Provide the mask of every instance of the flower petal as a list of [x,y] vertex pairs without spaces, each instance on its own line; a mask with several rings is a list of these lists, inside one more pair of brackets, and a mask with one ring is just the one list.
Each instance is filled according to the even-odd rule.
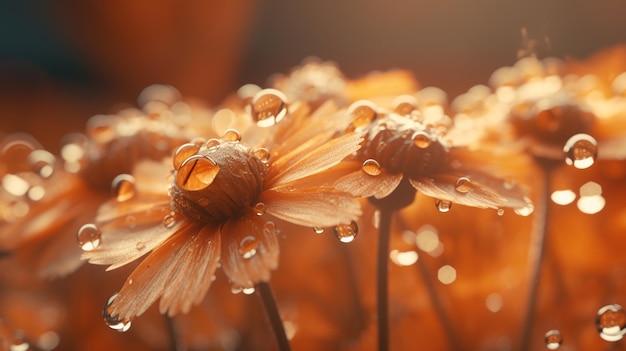
[[[309,143],[302,144],[302,149],[298,148],[284,157],[277,160],[271,166],[268,182],[268,187],[273,187],[306,177],[313,174],[323,171],[337,164],[345,158],[359,149],[362,138],[360,134],[352,133],[324,142],[323,140],[329,138],[323,134],[324,138],[314,138],[310,140],[311,144],[316,145],[320,142],[324,143],[312,150],[309,149]],[[284,158],[287,158],[294,163],[285,162]],[[273,174],[274,169],[277,173]]]
[[[529,206],[529,201],[522,190],[518,187],[512,184],[508,186],[502,180],[484,174],[474,173],[468,174],[440,174],[427,178],[409,179],[409,181],[415,189],[425,195],[438,199],[451,201],[458,204],[474,207],[483,208],[492,208],[497,209],[502,207],[517,208],[523,208]],[[457,191],[457,181],[462,177],[467,177],[471,181],[465,184],[465,190],[461,191]]]
[[338,189],[348,192],[356,196],[364,197],[365,198],[373,196],[378,199],[386,197],[397,188],[403,177],[403,173],[394,174],[390,174],[382,170],[382,173],[376,176],[372,176],[365,173],[360,169],[338,179],[335,185]]
[[163,224],[164,217],[171,214],[169,203],[154,204],[150,208],[128,213],[103,223],[97,223],[101,233],[101,244],[92,251],[84,252],[81,258],[86,259],[92,264],[111,265],[107,270],[115,269],[135,260],[150,251],[180,229],[185,222],[181,217],[175,216],[173,223],[167,226]]
[[266,228],[266,222],[261,218],[251,213],[236,220],[232,220],[223,225],[221,232],[223,242],[221,260],[223,270],[233,284],[243,287],[251,287],[257,282],[270,280],[270,271],[278,267],[279,249],[278,242],[274,228]]
[[189,225],[169,238],[149,255],[129,276],[109,310],[112,316],[116,316],[121,320],[128,320],[140,315],[161,296],[160,309],[162,313],[168,312],[171,317],[180,312],[187,312],[193,304],[199,303],[205,295],[212,282],[212,277],[215,271],[219,257],[220,239],[217,228],[208,226],[202,227],[195,225]]
[[288,191],[290,190],[280,191],[270,190],[261,194],[260,200],[265,204],[267,213],[295,224],[312,227],[323,227],[334,226],[340,224],[345,224],[357,219],[361,214],[360,204],[353,196],[347,193],[330,186],[320,186]]

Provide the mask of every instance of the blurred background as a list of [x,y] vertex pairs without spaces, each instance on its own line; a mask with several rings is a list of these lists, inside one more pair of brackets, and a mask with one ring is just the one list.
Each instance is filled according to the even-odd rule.
[[171,0],[157,2],[116,0],[99,3],[72,1],[49,2],[25,0],[0,3],[0,132],[30,131],[50,149],[58,148],[58,139],[67,132],[82,130],[86,119],[94,114],[115,112],[124,104],[134,104],[141,89],[155,82],[174,85],[187,97],[197,97],[213,105],[244,83],[264,84],[274,72],[287,72],[308,56],[335,61],[349,78],[355,78],[374,70],[401,68],[413,71],[422,86],[437,86],[447,91],[451,98],[480,83],[485,83],[496,68],[514,63],[520,50],[535,50],[539,55],[582,59],[597,51],[626,41],[625,2],[618,0],[577,1],[567,0],[540,1],[460,0],[422,1],[405,0],[373,1],[332,1],[296,2],[285,0],[254,1],[250,0],[179,2]]

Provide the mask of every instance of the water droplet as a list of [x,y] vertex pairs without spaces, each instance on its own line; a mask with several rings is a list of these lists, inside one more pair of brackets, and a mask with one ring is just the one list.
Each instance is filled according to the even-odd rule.
[[109,311],[109,308],[117,297],[119,295],[116,293],[108,299],[103,308],[102,314],[105,322],[111,329],[121,332],[125,332],[129,330],[131,326],[131,320],[121,320],[116,316],[112,316]]
[[222,139],[228,142],[235,143],[241,142],[242,137],[238,130],[233,129],[227,129],[222,136]]
[[214,151],[218,149],[221,144],[221,140],[220,140],[216,138],[212,138],[208,140],[204,144],[208,151]]
[[371,176],[377,176],[381,174],[382,173],[382,169],[380,165],[376,160],[372,159],[368,159],[363,162],[362,167],[362,171]]
[[220,167],[211,158],[201,155],[193,155],[184,161],[176,172],[176,185],[180,187],[181,189],[191,191],[198,191],[207,188],[213,181],[218,174]]
[[352,126],[356,128],[364,127],[368,125],[375,120],[378,116],[376,111],[376,107],[371,101],[365,100],[360,100],[353,103],[348,109],[348,113],[352,118]]
[[193,143],[187,143],[178,147],[174,154],[173,161],[173,166],[175,170],[178,170],[182,163],[190,157],[196,154],[200,148],[199,146]]
[[554,191],[551,195],[551,200],[555,203],[559,205],[567,205],[571,203],[576,199],[576,194],[571,190],[568,189],[564,190],[558,190]]
[[514,212],[518,215],[523,216],[528,216],[534,212],[534,206],[532,202],[529,198],[525,197],[524,198],[526,205],[518,208],[514,208]]
[[239,245],[239,249],[240,253],[244,259],[249,259],[255,256],[257,252],[257,250],[259,243],[255,237],[253,236],[245,236],[241,241]]
[[251,102],[251,113],[253,118],[259,127],[270,127],[281,121],[287,113],[287,98],[283,93],[275,89],[264,89],[255,94]]
[[334,227],[334,234],[341,242],[345,243],[349,243],[353,241],[356,237],[358,233],[358,227],[357,222],[353,221],[349,224],[345,224],[339,225]]
[[134,177],[128,174],[120,174],[114,178],[112,182],[112,186],[113,192],[115,197],[118,202],[124,202],[129,200],[136,195],[136,182]]
[[31,165],[32,171],[34,172],[43,178],[49,178],[53,173],[54,169],[55,157],[50,152],[43,150],[35,150],[28,155],[28,160]]
[[17,335],[12,338],[11,343],[8,350],[11,351],[25,351],[29,350],[30,346],[30,344],[26,341],[22,335]]
[[435,200],[435,205],[438,210],[443,213],[449,212],[452,206],[452,202],[448,200],[436,199]]
[[254,207],[254,212],[255,212],[257,216],[262,216],[264,213],[265,215],[266,208],[265,204],[262,202],[258,202]]
[[455,185],[456,192],[465,193],[469,192],[472,188],[473,186],[470,179],[467,177],[460,177],[457,181]]
[[233,285],[232,287],[231,285],[231,293],[234,294],[238,294],[242,292],[243,288],[240,286]]
[[501,209],[497,209],[497,215],[499,216],[503,216],[505,211],[504,209],[500,208]]
[[576,134],[567,141],[563,149],[566,155],[566,159],[565,160],[568,165],[572,165],[578,169],[585,169],[593,165],[597,156],[598,149],[596,140],[592,136],[585,134]]
[[249,295],[253,294],[255,291],[255,287],[253,286],[251,287],[243,288],[242,291],[244,294]]
[[273,221],[268,221],[264,224],[263,231],[265,235],[276,234],[277,230],[276,225]]
[[410,114],[417,109],[418,104],[417,100],[414,96],[408,95],[401,95],[394,99],[392,103],[393,109],[397,114],[405,116]]
[[508,176],[504,178],[503,187],[507,190],[511,190],[515,187],[516,183],[516,181],[515,177],[511,176]]
[[126,217],[124,221],[127,226],[131,229],[135,229],[137,225],[137,220],[135,216],[131,215],[130,215]]
[[77,235],[78,244],[83,251],[91,251],[95,249],[100,245],[101,239],[102,234],[99,228],[94,224],[89,223],[84,225],[78,230]]
[[615,342],[621,340],[626,333],[626,313],[620,304],[610,304],[599,309],[596,316],[596,327],[600,337],[606,341]]
[[546,348],[550,350],[554,350],[559,349],[561,345],[563,340],[561,334],[559,330],[550,330],[545,334],[544,338],[546,346]]
[[257,158],[263,163],[268,163],[270,156],[270,151],[265,148],[257,148],[252,151],[253,155]]
[[324,232],[324,228],[322,227],[313,227],[313,231],[317,234],[322,234]]
[[429,147],[431,143],[431,139],[429,135],[425,132],[421,131],[420,132],[416,132],[414,136],[413,137],[413,141],[416,146],[423,149]]
[[173,213],[172,213],[165,215],[162,221],[163,226],[164,226],[167,228],[172,228],[176,223],[176,218]]
[[140,241],[136,243],[136,247],[137,251],[143,251],[146,247],[145,243]]

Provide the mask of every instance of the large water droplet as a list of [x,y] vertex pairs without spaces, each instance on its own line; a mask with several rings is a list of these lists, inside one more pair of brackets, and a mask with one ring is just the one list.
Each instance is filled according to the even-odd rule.
[[377,176],[381,174],[382,173],[382,169],[378,161],[377,161],[373,159],[368,159],[363,162],[362,167],[362,171],[371,176]]
[[114,195],[117,201],[120,202],[128,201],[136,195],[136,182],[134,177],[128,174],[120,174],[113,179],[112,183],[112,187]]
[[452,202],[448,200],[436,199],[435,200],[435,205],[438,210],[443,213],[449,212],[452,206]]
[[176,172],[176,185],[180,187],[181,189],[191,191],[197,191],[207,188],[213,181],[218,174],[220,167],[211,158],[201,155],[193,155],[184,161]]
[[596,140],[592,136],[585,134],[576,134],[567,141],[563,149],[566,155],[566,159],[565,160],[568,165],[572,165],[576,168],[581,169],[585,169],[593,165],[597,156],[598,149]]
[[257,216],[261,216],[264,214],[265,214],[266,209],[266,205],[262,202],[258,202],[254,207],[254,211]]
[[221,144],[221,140],[216,138],[209,138],[204,144],[205,148],[206,146],[207,151],[214,151],[218,149]]
[[554,350],[559,349],[561,345],[563,340],[561,334],[559,330],[550,330],[545,334],[544,339],[546,346],[546,348],[550,350]]
[[334,233],[337,238],[344,243],[348,243],[354,241],[358,233],[358,227],[357,222],[353,221],[349,224],[345,224],[339,225],[334,227]]
[[620,304],[610,304],[599,309],[596,316],[596,327],[601,338],[610,342],[616,342],[622,339],[626,333],[626,313]]
[[181,166],[183,162],[193,155],[197,153],[200,147],[194,143],[187,143],[178,147],[174,154],[173,161],[173,166],[176,171]]
[[456,192],[457,191],[461,193],[465,193],[469,192],[472,188],[472,184],[470,179],[467,177],[460,177],[457,181],[455,185]]
[[257,250],[259,243],[257,239],[253,236],[245,236],[241,241],[239,245],[239,249],[240,253],[244,259],[249,259],[255,256],[257,252]]
[[255,148],[252,152],[255,157],[259,159],[262,163],[268,163],[270,157],[270,153],[268,149],[264,148]]
[[514,212],[518,215],[523,216],[528,216],[534,212],[534,205],[530,199],[526,197],[524,197],[524,198],[526,205],[522,207],[516,208],[514,208]]
[[121,320],[116,316],[112,316],[109,311],[109,308],[117,297],[119,295],[116,293],[108,299],[103,308],[102,314],[105,322],[111,329],[121,332],[126,332],[131,326],[131,320]]
[[222,139],[228,142],[235,143],[237,143],[241,141],[242,137],[239,131],[238,131],[234,129],[227,129],[222,136]]
[[270,127],[281,121],[287,113],[287,98],[281,91],[274,89],[265,89],[260,91],[252,98],[251,105],[251,113],[253,118],[259,127]]
[[99,228],[94,224],[89,223],[84,225],[78,230],[77,235],[77,240],[80,247],[83,251],[91,251],[95,249],[100,245],[101,239],[102,234]]
[[352,124],[354,128],[364,127],[368,125],[378,117],[375,105],[371,101],[365,100],[360,100],[353,103],[348,109],[348,113],[352,118]]
[[429,134],[425,132],[421,131],[414,133],[413,140],[414,144],[419,148],[420,148],[424,149],[429,147],[431,143],[431,138]]
[[55,157],[47,151],[43,150],[35,150],[28,155],[28,160],[31,165],[33,172],[34,172],[43,178],[49,178],[52,174],[54,170]]

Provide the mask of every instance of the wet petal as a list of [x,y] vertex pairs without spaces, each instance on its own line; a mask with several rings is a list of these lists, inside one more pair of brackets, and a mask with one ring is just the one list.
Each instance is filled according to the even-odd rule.
[[170,237],[152,252],[131,274],[126,281],[110,309],[111,315],[117,316],[121,319],[130,319],[141,314],[161,296],[160,309],[162,313],[168,312],[171,317],[180,312],[187,312],[193,304],[199,303],[205,295],[211,284],[219,257],[220,239],[216,228],[207,226],[201,227],[190,225]]
[[373,196],[378,199],[386,197],[397,188],[403,177],[403,173],[394,174],[390,174],[382,170],[382,173],[376,176],[372,176],[364,173],[360,169],[337,180],[335,186],[339,189],[350,193],[356,196],[364,197],[365,198]]
[[[296,149],[294,154],[285,155],[294,163],[288,164],[281,164],[282,160],[277,160],[276,164],[272,164],[272,169],[276,169],[278,173],[269,177],[268,186],[273,187],[306,177],[325,170],[337,164],[345,158],[359,149],[362,138],[359,134],[351,133],[326,142],[320,146],[312,150],[308,150],[305,146],[303,150]],[[316,144],[320,141],[313,138],[311,142]]]
[[266,213],[296,224],[312,227],[326,227],[344,223],[348,223],[352,220],[356,220],[361,214],[360,204],[352,195],[329,186],[320,186],[303,189],[278,191],[267,191],[262,194],[260,199],[266,206]]
[[[458,204],[474,207],[483,208],[493,208],[495,209],[503,207],[516,208],[522,208],[528,206],[524,192],[517,186],[511,185],[509,190],[504,186],[505,182],[497,178],[482,174],[473,173],[469,175],[441,174],[427,178],[409,179],[414,188],[424,195],[438,199],[451,201]],[[463,192],[457,191],[457,180],[462,177],[468,177],[470,181]]]
[[185,222],[182,218],[178,217],[173,225],[167,226],[163,224],[163,218],[171,213],[169,203],[153,204],[151,208],[129,213],[105,222],[99,222],[98,226],[102,233],[101,238],[101,243],[95,250],[82,253],[82,259],[87,259],[91,264],[112,265],[107,270],[115,269],[135,260],[150,251],[180,229]]
[[[271,270],[276,269],[278,265],[279,249],[277,238],[274,230],[264,230],[265,220],[252,214],[250,214],[239,219],[227,222],[222,228],[221,232],[223,241],[221,258],[222,268],[232,283],[244,287],[251,287],[256,283],[262,281],[269,281]],[[247,256],[242,251],[242,245],[246,241],[254,242],[254,254]]]

